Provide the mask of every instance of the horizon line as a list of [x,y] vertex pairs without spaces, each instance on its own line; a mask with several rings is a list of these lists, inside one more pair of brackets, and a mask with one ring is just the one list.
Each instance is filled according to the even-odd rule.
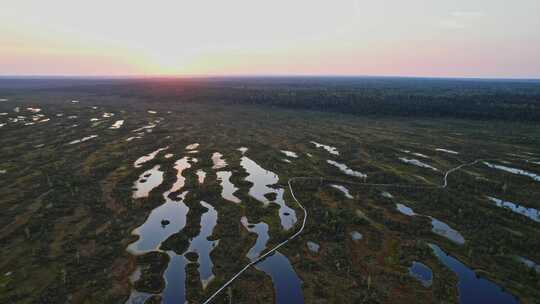
[[420,79],[440,79],[473,80],[517,80],[540,81],[540,76],[532,76],[528,77],[516,76],[432,76],[410,75],[384,75],[344,74],[229,74],[151,74],[147,75],[143,74],[108,75],[62,74],[0,74],[0,79],[5,79],[24,78],[28,79],[63,78],[96,79],[183,79],[192,79],[197,78],[201,79],[222,78],[397,78]]

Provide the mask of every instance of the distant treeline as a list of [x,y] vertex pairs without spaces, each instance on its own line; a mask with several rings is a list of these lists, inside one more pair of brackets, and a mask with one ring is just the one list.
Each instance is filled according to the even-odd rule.
[[510,80],[506,81],[430,79],[405,79],[363,78],[339,79],[321,79],[305,80],[301,82],[272,82],[265,85],[259,82],[246,84],[242,89],[237,86],[223,86],[227,94],[220,95],[222,100],[226,97],[228,101],[234,102],[275,106],[291,108],[338,112],[359,115],[382,115],[436,117],[451,117],[477,119],[495,119],[525,121],[540,121],[540,81],[522,81]]
[[[360,77],[263,77],[241,78],[200,78],[122,79],[48,79],[44,81],[31,80],[40,86],[34,90],[43,91],[44,82],[52,86],[44,90],[66,93],[84,92],[97,96],[103,95],[112,96],[116,95],[153,103],[204,102],[247,104],[345,113],[359,115],[385,115],[419,117],[450,117],[476,119],[495,119],[519,121],[540,121],[540,80],[499,80],[465,79],[407,78]],[[0,78],[0,93],[4,91],[16,94],[19,88],[31,89],[31,85],[19,83],[30,80],[18,79],[8,81]]]
[[403,116],[450,117],[481,119],[494,119],[540,121],[540,96],[526,96],[515,94],[476,95],[464,96],[398,95],[388,95],[363,92],[323,92],[311,91],[297,94],[284,94],[277,92],[253,92],[248,98],[238,99],[246,102],[255,104],[272,105],[300,109],[304,109],[339,112],[360,115],[392,115]]

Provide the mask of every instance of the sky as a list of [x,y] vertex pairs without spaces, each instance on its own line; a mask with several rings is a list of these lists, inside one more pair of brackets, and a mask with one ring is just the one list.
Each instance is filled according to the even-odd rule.
[[229,0],[225,1],[195,0],[157,1],[98,0],[86,1],[64,0],[2,0],[0,4],[0,75],[21,75],[148,76],[157,75],[182,76],[207,75],[338,75],[528,78],[540,78],[540,0],[406,0]]

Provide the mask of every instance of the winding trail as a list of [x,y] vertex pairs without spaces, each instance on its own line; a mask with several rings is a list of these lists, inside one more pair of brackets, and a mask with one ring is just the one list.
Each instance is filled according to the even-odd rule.
[[439,185],[415,184],[391,184],[369,183],[359,183],[334,179],[330,179],[322,177],[293,177],[288,180],[288,186],[292,197],[304,213],[302,224],[299,230],[288,238],[267,251],[267,252],[245,266],[230,279],[225,283],[208,298],[202,304],[209,304],[226,288],[231,284],[243,273],[252,266],[260,262],[286,244],[300,235],[304,230],[308,214],[305,208],[296,197],[293,190],[291,182],[298,180],[317,180],[321,182],[325,181],[328,182],[345,184],[368,187],[382,187],[405,188],[428,189],[444,189],[448,187],[448,178],[450,174],[468,166],[473,166],[482,161],[500,161],[500,159],[476,159],[474,161],[462,164],[446,171],[443,177],[443,182]]

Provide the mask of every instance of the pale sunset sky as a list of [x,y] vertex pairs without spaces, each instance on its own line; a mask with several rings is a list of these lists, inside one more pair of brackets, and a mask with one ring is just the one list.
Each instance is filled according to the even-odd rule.
[[0,75],[101,75],[105,76],[154,75],[343,75],[526,78],[540,78],[540,0],[334,0],[228,0],[124,1],[98,0],[88,1],[66,0],[0,0]]

